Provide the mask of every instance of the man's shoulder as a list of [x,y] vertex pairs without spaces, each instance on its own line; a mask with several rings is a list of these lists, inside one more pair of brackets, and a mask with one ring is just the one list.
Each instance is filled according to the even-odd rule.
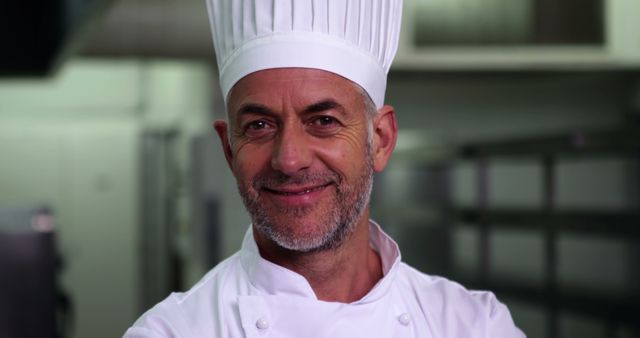
[[197,334],[202,330],[206,331],[214,328],[203,328],[193,323],[209,323],[213,326],[215,321],[211,319],[225,317],[227,308],[220,306],[236,296],[230,293],[235,288],[241,293],[242,270],[238,252],[217,265],[203,276],[192,288],[185,292],[175,292],[143,314],[124,335],[125,338],[152,337],[160,336],[164,337],[201,336]]
[[481,327],[487,332],[500,333],[499,337],[524,337],[520,330],[515,327],[508,308],[496,298],[493,292],[487,291],[470,290],[459,283],[443,277],[425,274],[406,264],[401,263],[397,279],[397,284],[405,295],[414,299],[432,326],[447,330],[447,326],[451,325],[450,318],[458,318],[466,323],[457,323],[471,327]]
[[441,276],[427,274],[401,261],[399,268],[398,282],[411,289],[421,294],[431,297],[440,298],[445,296],[457,298],[482,299],[493,296],[492,292],[484,291],[469,290],[461,284],[457,282]]
[[203,299],[220,293],[224,286],[231,283],[235,285],[237,280],[242,274],[242,270],[240,262],[240,251],[231,256],[219,263],[205,274],[202,278],[187,291],[182,293],[173,293],[172,296],[174,296],[179,304],[187,305],[192,303],[201,301]]
[[419,300],[429,301],[430,307],[442,307],[452,305],[456,305],[457,308],[468,308],[489,307],[494,306],[497,300],[494,294],[489,291],[480,291],[468,289],[459,283],[444,277],[426,274],[412,267],[405,263],[401,263],[398,275],[398,282],[404,290],[411,290]]

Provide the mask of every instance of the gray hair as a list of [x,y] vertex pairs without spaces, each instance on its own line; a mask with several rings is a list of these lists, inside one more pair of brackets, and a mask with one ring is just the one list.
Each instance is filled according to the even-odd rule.
[[373,119],[377,114],[378,110],[375,104],[369,95],[360,85],[354,84],[355,87],[361,96],[363,103],[365,116],[367,120],[367,141],[370,147],[372,146],[373,138]]
[[375,104],[367,92],[360,86],[356,84],[355,86],[357,91],[359,92],[362,98],[364,107],[365,109],[366,117],[370,119],[372,119],[376,115],[378,110]]

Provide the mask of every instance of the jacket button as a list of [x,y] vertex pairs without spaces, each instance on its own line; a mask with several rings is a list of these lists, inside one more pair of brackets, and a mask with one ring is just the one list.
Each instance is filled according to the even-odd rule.
[[398,320],[401,324],[406,326],[409,325],[409,324],[411,320],[410,316],[406,313],[402,313],[399,317],[398,315]]
[[264,330],[269,328],[269,322],[263,317],[256,321],[256,327],[260,330]]

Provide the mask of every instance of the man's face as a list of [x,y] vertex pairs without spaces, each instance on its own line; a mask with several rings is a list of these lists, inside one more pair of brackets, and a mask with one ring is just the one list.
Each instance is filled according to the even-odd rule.
[[225,150],[231,169],[236,177],[241,196],[258,232],[281,247],[291,250],[305,252],[336,247],[352,232],[358,222],[369,217],[365,214],[371,189],[374,166],[372,144],[368,140],[369,123],[362,94],[353,83],[337,75],[320,70],[296,68],[264,70],[248,75],[233,86],[228,102],[229,119],[228,132],[225,124],[216,124],[216,129],[224,142],[228,138]]

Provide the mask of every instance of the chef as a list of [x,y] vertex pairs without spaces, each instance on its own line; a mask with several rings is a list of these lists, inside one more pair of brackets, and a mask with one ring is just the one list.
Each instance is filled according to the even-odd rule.
[[129,338],[156,337],[350,337],[407,337],[492,338],[525,336],[515,325],[507,308],[488,292],[469,291],[455,282],[421,273],[402,262],[399,247],[369,216],[369,202],[374,173],[383,171],[396,144],[397,131],[394,107],[384,104],[387,74],[397,48],[402,8],[402,0],[207,0],[222,88],[228,119],[214,122],[227,162],[235,177],[240,194],[252,220],[239,251],[215,267],[187,292],[173,294],[143,315],[124,335]]

